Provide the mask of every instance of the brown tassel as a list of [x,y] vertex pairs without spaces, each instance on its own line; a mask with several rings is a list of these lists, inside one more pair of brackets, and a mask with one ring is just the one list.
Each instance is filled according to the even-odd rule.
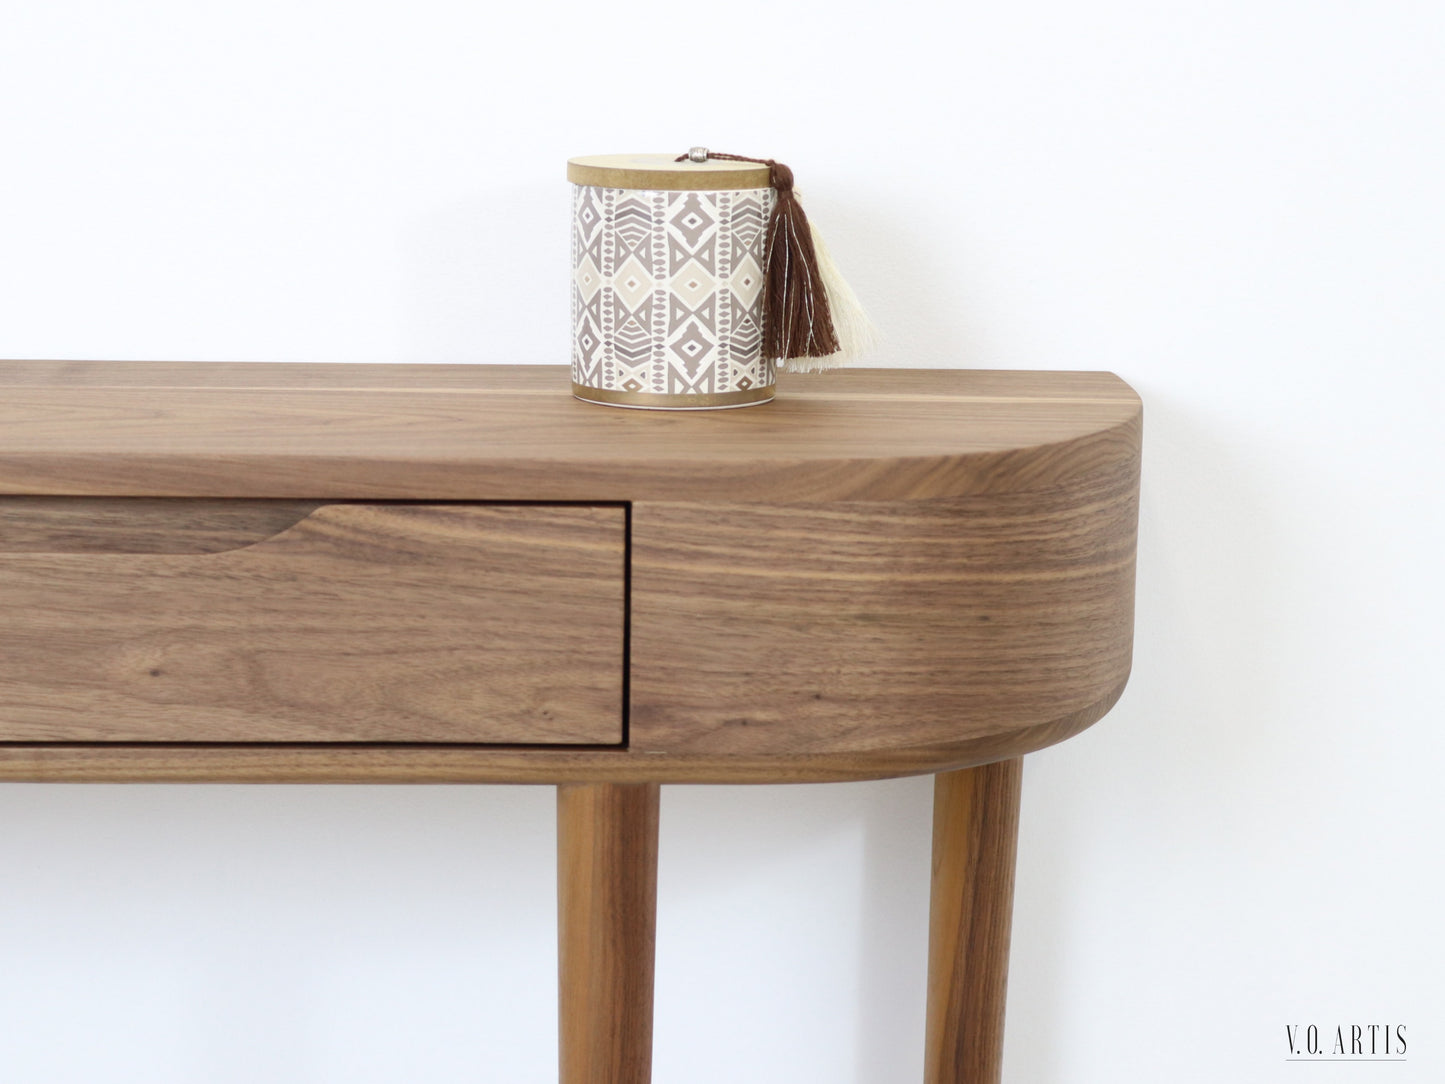
[[[767,164],[776,199],[768,224],[766,239],[762,312],[762,355],[779,362],[795,358],[822,358],[839,352],[839,345],[807,218],[795,194],[792,170],[775,161],[707,151],[707,158]],[[690,155],[680,155],[676,161],[689,160]]]

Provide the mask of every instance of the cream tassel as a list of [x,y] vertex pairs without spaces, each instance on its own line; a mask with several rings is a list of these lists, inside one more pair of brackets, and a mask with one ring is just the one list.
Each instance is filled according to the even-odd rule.
[[821,357],[798,357],[785,359],[781,364],[784,371],[795,372],[821,371],[854,363],[875,349],[879,338],[877,330],[858,300],[856,294],[839,272],[820,234],[810,221],[809,226],[819,274],[826,296],[839,349],[835,352]]

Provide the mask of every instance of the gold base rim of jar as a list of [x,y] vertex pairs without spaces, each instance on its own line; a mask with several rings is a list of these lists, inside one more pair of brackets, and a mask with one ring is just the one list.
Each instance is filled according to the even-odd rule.
[[775,393],[775,384],[730,392],[714,393],[662,393],[607,390],[589,387],[573,381],[573,395],[578,399],[595,404],[643,409],[676,410],[697,410],[720,409],[757,405],[771,401]]

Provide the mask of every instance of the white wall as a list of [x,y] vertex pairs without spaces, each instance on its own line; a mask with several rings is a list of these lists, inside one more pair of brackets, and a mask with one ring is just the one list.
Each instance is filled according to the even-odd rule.
[[[709,146],[784,158],[890,343],[880,365],[1115,369],[1145,396],[1147,428],[1135,678],[1118,709],[1089,733],[1027,760],[1006,1067],[1011,1082],[1444,1080],[1440,679],[1442,437],[1442,55],[1445,9],[1433,2],[1030,0],[947,9],[919,3],[529,4],[13,0],[0,11],[0,356],[561,363],[566,351],[564,160],[569,154]],[[87,787],[0,785],[0,1078],[24,1083],[554,1080],[553,799],[546,788]],[[673,788],[664,795],[656,1064],[657,1084],[888,1084],[920,1079],[929,783],[909,781],[808,788]],[[1286,1066],[1286,1025],[1406,1024],[1406,1065]]]

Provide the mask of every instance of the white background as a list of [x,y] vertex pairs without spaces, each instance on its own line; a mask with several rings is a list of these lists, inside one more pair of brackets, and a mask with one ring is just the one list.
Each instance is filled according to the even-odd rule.
[[[1119,707],[1090,732],[1027,760],[1005,1063],[1014,1084],[1445,1080],[1440,654],[1445,257],[1442,199],[1445,8],[1433,0],[1027,1],[943,7],[912,2],[551,3],[12,0],[0,8],[0,357],[558,363],[566,360],[567,156],[708,145],[789,161],[818,224],[887,338],[883,365],[1115,370],[1145,397],[1146,439],[1135,675]],[[553,804],[548,788],[153,787],[0,785],[0,1074],[8,1083],[555,1081]],[[655,1080],[660,1084],[886,1084],[920,1080],[930,784],[919,779],[825,788],[671,788],[663,798]],[[1285,1065],[1287,1024],[1406,1024],[1406,1065]]]

